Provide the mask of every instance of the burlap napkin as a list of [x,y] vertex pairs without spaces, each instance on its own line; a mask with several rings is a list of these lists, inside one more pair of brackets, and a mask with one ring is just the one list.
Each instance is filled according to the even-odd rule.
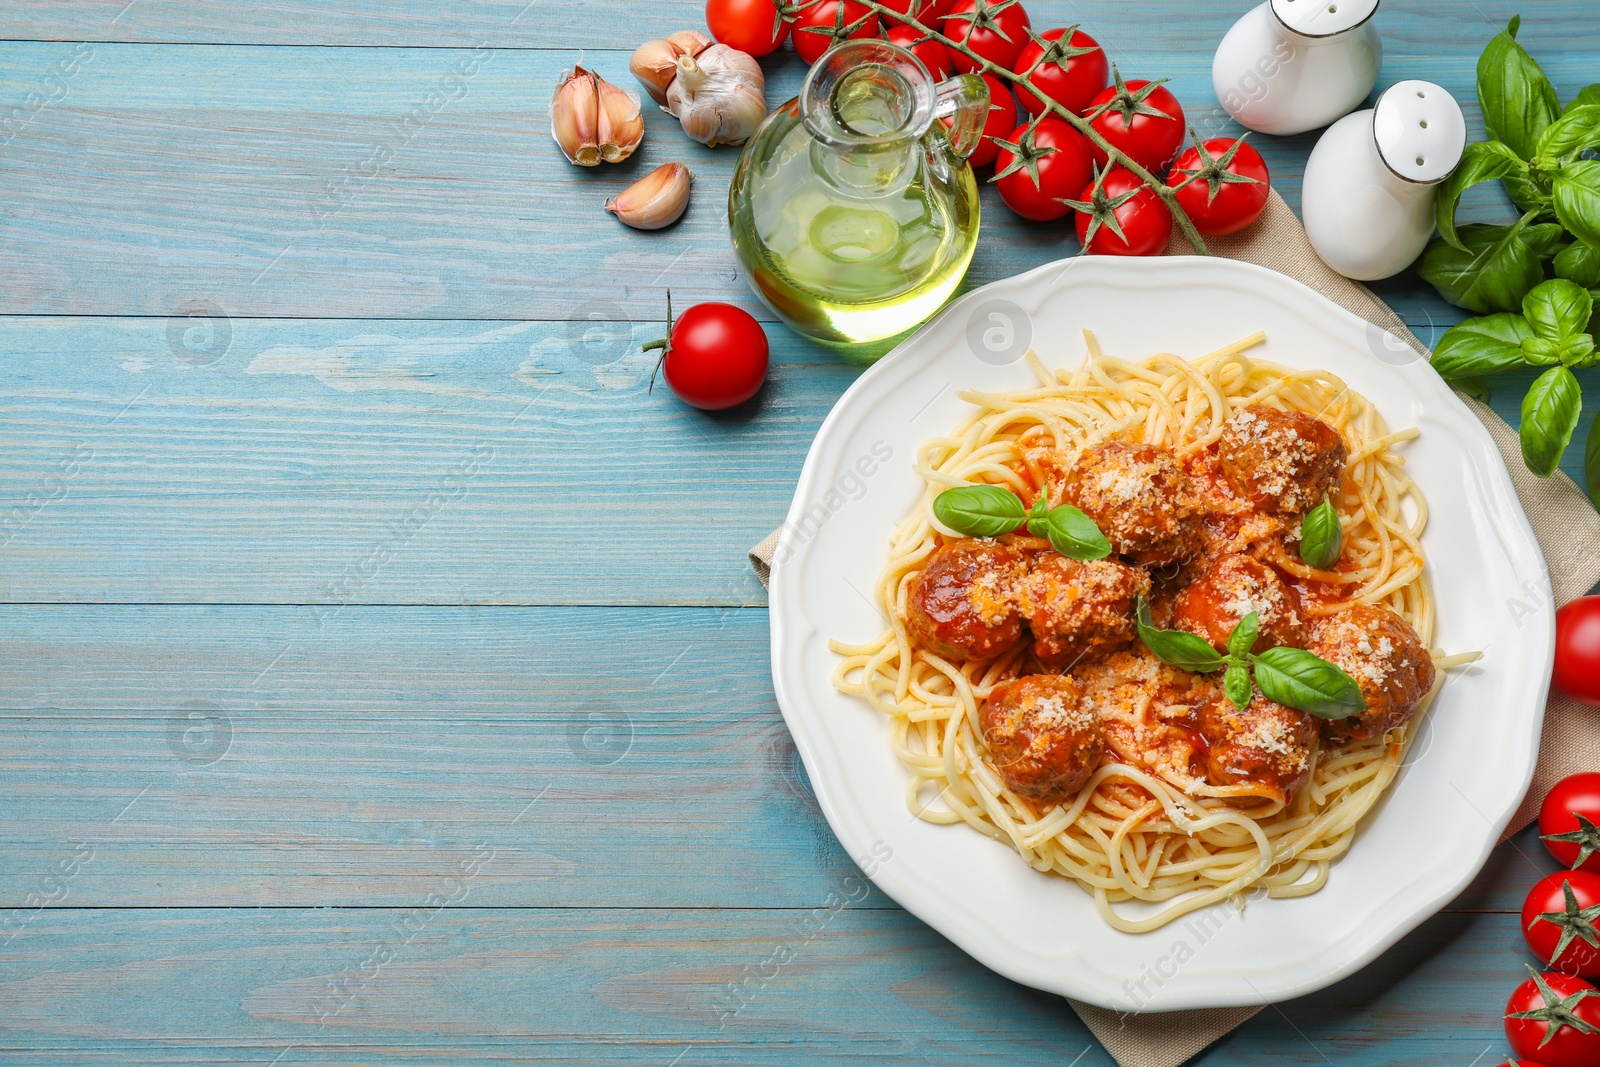
[[[1561,605],[1587,592],[1600,578],[1600,515],[1570,478],[1560,471],[1547,480],[1532,475],[1522,461],[1517,433],[1487,406],[1468,398],[1467,403],[1487,427],[1504,456],[1507,468],[1549,565],[1552,589],[1528,591],[1528,610],[1543,610],[1547,600]],[[1274,191],[1261,221],[1244,233],[1207,242],[1213,254],[1260,264],[1295,279],[1403,340],[1426,358],[1430,354],[1393,310],[1363,286],[1333,272],[1316,256],[1297,217]],[[1122,1067],[1177,1067],[1259,1011],[1258,1007],[1128,1015],[1069,1000],[1073,1008]],[[1600,709],[1587,708],[1553,693],[1547,708],[1539,763],[1531,789],[1510,828],[1517,831],[1536,818],[1539,801],[1553,783],[1570,774],[1600,769]],[[750,561],[765,584],[778,539],[776,530],[750,551]],[[1178,233],[1166,249],[1169,255],[1192,254],[1192,246]]]

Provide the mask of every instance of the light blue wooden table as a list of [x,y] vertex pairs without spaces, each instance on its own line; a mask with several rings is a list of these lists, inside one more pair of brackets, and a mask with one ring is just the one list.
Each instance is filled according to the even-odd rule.
[[[592,172],[567,166],[549,140],[544,109],[559,72],[580,56],[620,83],[634,43],[699,22],[697,3],[541,0],[11,0],[0,22],[0,635],[0,1058],[2,1064],[446,1064],[1109,1063],[1064,1002],[996,978],[876,892],[844,909],[826,905],[856,871],[823,822],[772,699],[764,599],[743,552],[782,517],[809,439],[858,369],[773,326],[773,378],[751,409],[712,419],[646,390],[665,294],[758,306],[735,275],[721,210],[734,152],[698,149],[657,113],[633,162]],[[1496,1064],[1501,1006],[1525,961],[1512,911],[1547,858],[1527,834],[1497,853],[1472,889],[1367,970],[1323,993],[1267,1010],[1201,1059],[1210,1064]],[[1037,25],[1084,22],[1130,76],[1167,76],[1202,131],[1228,130],[1209,88],[1209,56],[1239,4],[1031,0]],[[1476,124],[1471,75],[1478,49],[1518,6],[1505,0],[1391,0],[1379,17],[1388,50],[1384,81],[1425,76],[1456,92]],[[1566,95],[1600,77],[1600,14],[1592,0],[1525,3],[1524,37]],[[687,160],[698,174],[695,204],[679,227],[650,237],[627,232],[599,209],[606,196],[665,159]],[[1022,226],[985,193],[985,235],[970,281],[982,284],[1075,251],[1065,226]],[[1379,287],[1426,340],[1460,316],[1410,276]],[[1311,137],[1258,141],[1292,205]],[[801,72],[792,56],[769,63],[772,100],[793,93]],[[1495,403],[1513,417],[1520,387],[1504,385]],[[1487,194],[1473,200],[1486,219],[1506,210]],[[786,967],[764,966],[778,944],[794,949]]]

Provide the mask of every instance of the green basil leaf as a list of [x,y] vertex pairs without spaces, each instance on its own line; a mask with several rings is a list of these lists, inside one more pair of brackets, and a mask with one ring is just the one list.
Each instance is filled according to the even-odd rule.
[[1568,367],[1558,366],[1546,371],[1533,383],[1523,401],[1520,437],[1523,456],[1528,468],[1540,477],[1548,477],[1556,470],[1578,424],[1582,407],[1581,388],[1574,373]]
[[1342,529],[1338,513],[1329,497],[1325,495],[1323,502],[1309,512],[1302,521],[1300,535],[1300,556],[1308,566],[1324,571],[1336,564],[1342,551]]
[[1447,380],[1456,381],[1466,376],[1498,373],[1523,365],[1522,343],[1533,336],[1532,328],[1520,314],[1499,313],[1493,315],[1471,318],[1451,328],[1439,339],[1431,363],[1435,370]]
[[933,514],[943,526],[964,536],[994,537],[1011,532],[1021,526],[1027,514],[1020,498],[1010,490],[996,485],[968,485],[951,488],[940,493],[933,502]]
[[1549,180],[1543,177],[1536,179],[1513,173],[1502,177],[1501,182],[1506,192],[1519,208],[1525,211],[1534,211],[1540,214],[1547,214],[1550,209],[1551,192]]
[[1594,338],[1586,332],[1563,339],[1559,358],[1562,364],[1569,367],[1580,369],[1593,365],[1595,361],[1596,344]]
[[1111,546],[1094,520],[1079,509],[1067,504],[1050,509],[1044,521],[1045,532],[1053,547],[1062,555],[1077,560],[1096,560],[1111,555]]
[[1229,665],[1224,676],[1224,691],[1227,699],[1242,711],[1248,707],[1253,695],[1253,687],[1249,670],[1245,663],[1235,662]]
[[1435,220],[1440,234],[1448,244],[1465,251],[1457,234],[1455,215],[1460,198],[1468,188],[1485,181],[1502,178],[1509,174],[1526,174],[1529,166],[1507,146],[1497,141],[1468,144],[1456,169],[1438,186],[1435,204]]
[[1573,157],[1586,150],[1600,147],[1600,103],[1578,106],[1569,106],[1558,119],[1547,128],[1539,139],[1535,156],[1546,165]]
[[1531,337],[1523,342],[1521,347],[1525,362],[1534,366],[1549,366],[1561,363],[1563,342],[1539,337]]
[[1596,417],[1591,425],[1586,442],[1585,469],[1587,488],[1590,499],[1597,509],[1600,509],[1600,417]]
[[1248,655],[1259,635],[1260,623],[1257,611],[1251,611],[1236,625],[1230,634],[1227,643],[1229,656],[1236,661]]
[[1556,255],[1553,264],[1557,276],[1574,282],[1590,290],[1600,288],[1600,248],[1579,241],[1571,244]]
[[1567,106],[1563,114],[1569,113],[1577,108],[1590,105],[1600,105],[1600,82],[1583,88]]
[[1503,142],[1525,161],[1532,158],[1540,137],[1561,112],[1559,97],[1544,72],[1515,39],[1521,20],[1513,18],[1506,29],[1492,39],[1484,49],[1477,67],[1477,88],[1485,127],[1491,138]]
[[1536,335],[1546,339],[1559,341],[1585,331],[1593,311],[1593,300],[1587,289],[1570,280],[1557,278],[1539,284],[1524,297],[1522,304],[1523,314]]
[[1552,189],[1552,206],[1562,225],[1582,242],[1600,248],[1600,161],[1582,160],[1564,165],[1554,178]]
[[1141,641],[1163,662],[1196,673],[1212,672],[1223,667],[1227,661],[1202,637],[1183,631],[1157,629],[1153,624],[1148,602],[1141,596],[1137,602],[1136,615],[1137,630]]
[[1473,375],[1452,379],[1451,384],[1458,392],[1487,404],[1491,402],[1491,393],[1487,382],[1481,377]]
[[1450,303],[1480,313],[1520,311],[1522,297],[1545,277],[1540,252],[1561,237],[1561,227],[1554,224],[1526,225],[1520,223],[1507,226],[1472,224],[1460,228],[1459,235],[1465,251],[1435,237],[1416,264],[1418,273]]
[[1281,646],[1253,657],[1256,685],[1267,698],[1285,706],[1323,718],[1336,719],[1358,714],[1366,709],[1366,702],[1357,682],[1339,667],[1303,649]]

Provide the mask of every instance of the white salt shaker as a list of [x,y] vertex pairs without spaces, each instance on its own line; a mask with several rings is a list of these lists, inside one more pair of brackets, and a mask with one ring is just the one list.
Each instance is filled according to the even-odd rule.
[[1434,230],[1433,212],[1436,188],[1458,165],[1466,144],[1466,126],[1461,109],[1450,93],[1432,82],[1413,80],[1396,83],[1382,94],[1374,108],[1351,114],[1331,126],[1321,137],[1307,161],[1302,192],[1302,216],[1311,244],[1319,256],[1334,270],[1357,281],[1385,278],[1404,270],[1421,254]]
[[1226,34],[1215,55],[1212,74],[1215,93],[1227,112],[1239,123],[1251,129],[1273,135],[1297,134],[1326,125],[1358,108],[1376,84],[1382,61],[1382,44],[1371,20],[1380,0],[1268,0],[1242,17]]

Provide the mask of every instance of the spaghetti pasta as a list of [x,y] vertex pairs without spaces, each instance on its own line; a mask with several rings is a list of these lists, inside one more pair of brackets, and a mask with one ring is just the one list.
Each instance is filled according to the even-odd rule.
[[[927,489],[916,510],[895,529],[876,594],[889,626],[864,644],[830,642],[840,656],[833,683],[887,716],[889,741],[909,775],[905,802],[926,822],[967,825],[1015,850],[1030,866],[1073,879],[1093,895],[1106,922],[1129,933],[1153,930],[1187,913],[1259,889],[1276,898],[1312,894],[1327,881],[1330,865],[1349,848],[1360,823],[1395,778],[1420,719],[1376,737],[1315,750],[1309,780],[1285,805],[1236,786],[1215,785],[1126,760],[1108,747],[1086,785],[1067,801],[1043,803],[1010,790],[982,738],[980,712],[992,691],[1027,671],[1027,642],[985,662],[948,659],[917,645],[907,628],[908,595],[925,560],[947,538],[932,519],[932,500],[948,487],[987,482],[1027,493],[1046,482],[1035,458],[1042,447],[1070,455],[1111,440],[1164,447],[1182,459],[1215,445],[1234,411],[1258,405],[1313,414],[1339,431],[1350,458],[1337,500],[1346,548],[1338,571],[1314,571],[1277,545],[1270,562],[1292,580],[1318,583],[1323,595],[1305,602],[1307,616],[1329,615],[1356,604],[1386,604],[1430,646],[1434,619],[1420,542],[1428,505],[1394,449],[1418,431],[1390,431],[1374,406],[1328,372],[1296,370],[1248,358],[1247,351],[1265,339],[1259,332],[1190,362],[1169,353],[1129,362],[1105,354],[1087,331],[1088,356],[1076,370],[1051,371],[1031,352],[1026,353],[1038,385],[1010,393],[961,392],[977,410],[950,434],[924,442],[914,464]],[[1471,659],[1431,654],[1441,668]]]

